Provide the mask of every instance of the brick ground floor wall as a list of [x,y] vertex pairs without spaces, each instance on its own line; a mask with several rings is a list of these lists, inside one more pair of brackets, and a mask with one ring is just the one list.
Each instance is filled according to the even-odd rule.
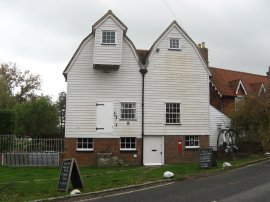
[[63,157],[64,159],[71,158],[75,158],[77,162],[79,165],[96,166],[97,164],[97,154],[100,153],[112,153],[112,155],[117,157],[123,160],[128,163],[126,164],[133,165],[140,165],[141,163],[141,144],[142,142],[140,138],[136,138],[136,151],[120,151],[120,138],[105,138],[107,139],[99,138],[93,138],[94,150],[92,151],[76,151],[76,143],[77,139],[75,138],[65,138],[65,154],[64,152]]
[[[94,146],[94,151],[76,151],[76,138],[65,138],[65,153],[60,157],[65,159],[70,158],[75,158],[79,165],[96,166],[97,164],[97,153],[112,153],[112,155],[117,157],[125,161],[129,165],[141,165],[141,157],[142,159],[141,151],[142,151],[141,147],[142,139],[137,137],[136,142],[136,151],[120,151],[120,138],[105,138],[107,139],[99,138],[93,138]],[[199,161],[199,149],[185,149],[184,136],[164,136],[164,164],[171,164]],[[200,143],[200,149],[209,148],[209,135],[204,135],[199,137]],[[179,153],[177,147],[179,138],[182,138],[183,149],[181,153]]]
[[[199,149],[208,148],[209,148],[209,136],[207,135],[202,135],[204,136],[199,136],[200,146],[200,148],[198,149],[185,149],[185,137],[183,136],[165,136],[164,139],[164,158],[165,164],[172,164],[198,161],[199,159]],[[179,139],[182,139],[182,148],[183,148],[181,153],[179,153],[177,148]]]

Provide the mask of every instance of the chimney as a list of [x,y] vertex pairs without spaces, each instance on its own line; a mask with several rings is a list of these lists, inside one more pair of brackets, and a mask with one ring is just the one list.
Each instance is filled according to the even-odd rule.
[[268,78],[270,79],[270,65],[268,68],[268,72],[266,72]]
[[208,65],[209,64],[208,57],[208,50],[205,45],[205,42],[200,43],[202,44],[198,44],[199,50],[200,50],[203,57],[207,64]]

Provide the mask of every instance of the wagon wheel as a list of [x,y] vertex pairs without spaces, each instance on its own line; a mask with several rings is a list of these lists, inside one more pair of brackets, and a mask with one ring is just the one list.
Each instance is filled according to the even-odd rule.
[[217,149],[223,151],[227,153],[233,152],[234,144],[234,138],[232,134],[233,134],[232,131],[224,129],[222,129],[219,134],[218,136],[217,143]]
[[236,131],[232,129],[230,129],[229,128],[228,133],[230,133],[231,136],[233,141],[232,140],[233,144],[231,145],[234,152],[235,152],[239,150],[240,142],[239,137]]

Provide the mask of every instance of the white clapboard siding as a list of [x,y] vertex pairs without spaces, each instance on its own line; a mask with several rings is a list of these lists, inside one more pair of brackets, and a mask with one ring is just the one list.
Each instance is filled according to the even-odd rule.
[[218,135],[221,129],[226,129],[230,128],[231,120],[230,118],[221,112],[216,109],[212,106],[210,106],[210,142],[210,146],[215,150],[216,150],[217,142]]
[[[117,65],[121,65],[122,52],[123,36],[123,31],[121,27],[115,21],[112,17],[110,17],[100,25],[96,30],[95,35],[94,56],[94,64],[100,64]],[[114,45],[106,45],[102,44],[102,33],[103,29],[105,31],[115,31],[116,33],[116,44]]]
[[[148,71],[145,77],[145,135],[209,135],[210,131],[209,120],[210,122],[209,101],[209,74],[200,56],[194,46],[183,34],[180,30],[173,26],[156,44],[147,67]],[[181,125],[165,125],[165,102],[181,102]],[[180,38],[180,41],[182,49],[181,51],[169,50],[169,37]]]
[[[141,136],[141,83],[142,79],[139,71],[140,67],[134,53],[133,47],[130,45],[126,39],[123,40],[121,65],[119,70],[108,73],[106,73],[93,69],[93,61],[95,38],[90,38],[82,45],[78,55],[74,60],[67,76],[67,93],[66,128],[66,137],[85,137],[108,138],[116,138],[128,136],[139,137]],[[114,116],[113,125],[113,132],[104,134],[96,131],[96,102],[113,102],[115,115],[117,115],[117,120]],[[125,101],[136,102],[137,112],[137,121],[129,121],[129,125],[126,121],[120,121],[120,102]]]

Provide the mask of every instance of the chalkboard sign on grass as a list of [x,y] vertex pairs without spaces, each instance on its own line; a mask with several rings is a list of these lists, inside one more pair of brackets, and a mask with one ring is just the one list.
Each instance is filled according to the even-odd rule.
[[63,191],[67,192],[68,190],[69,181],[71,180],[72,185],[74,189],[76,188],[80,189],[81,187],[83,190],[83,184],[80,175],[78,167],[75,159],[66,159],[64,160],[63,160],[60,172],[60,174],[58,182],[58,191]]
[[211,168],[213,163],[212,164],[213,156],[212,149],[210,148],[208,149],[201,149],[199,155],[199,164],[200,168]]

